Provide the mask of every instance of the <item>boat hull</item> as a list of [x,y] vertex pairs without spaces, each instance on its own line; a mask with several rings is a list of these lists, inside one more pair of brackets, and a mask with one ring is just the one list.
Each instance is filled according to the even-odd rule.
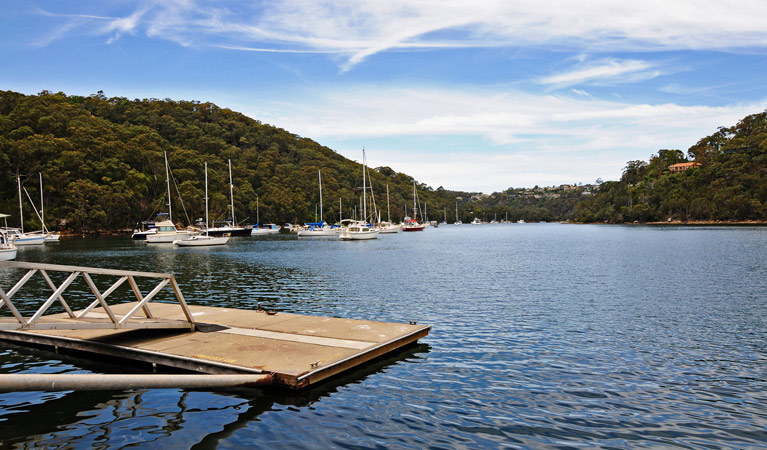
[[146,240],[148,236],[153,236],[156,234],[156,230],[153,230],[149,231],[137,231],[132,234],[131,238],[134,240]]
[[222,237],[200,236],[192,236],[191,238],[184,240],[176,240],[172,243],[177,246],[191,247],[206,246],[211,246],[224,245],[228,243],[229,237]]
[[186,240],[192,238],[193,234],[185,232],[178,232],[180,233],[164,234],[158,234],[151,236],[147,237],[146,242],[154,244],[157,243],[172,243],[177,240]]
[[20,237],[16,237],[13,242],[17,246],[36,245],[40,245],[44,244],[45,240],[45,235],[39,235],[31,236],[27,235],[23,235]]
[[328,228],[323,228],[321,229],[312,229],[302,230],[297,233],[297,237],[334,237],[338,234],[336,230]]
[[16,257],[17,253],[17,249],[15,248],[11,248],[9,249],[0,249],[0,261],[7,261],[14,260]]
[[268,235],[275,234],[279,233],[279,229],[261,228],[253,228],[251,231],[251,235],[257,236],[258,235]]
[[372,231],[368,232],[343,232],[338,236],[342,240],[364,240],[377,239],[379,232],[377,231]]
[[231,237],[240,236],[250,236],[252,233],[252,229],[244,227],[228,227],[226,228],[212,228],[208,230],[208,235],[216,237],[217,236],[233,236]]

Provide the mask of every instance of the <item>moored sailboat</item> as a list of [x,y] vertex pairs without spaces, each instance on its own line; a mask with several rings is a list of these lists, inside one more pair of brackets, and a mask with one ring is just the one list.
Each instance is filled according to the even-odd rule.
[[379,232],[383,234],[394,234],[398,233],[401,229],[401,225],[393,224],[391,221],[390,211],[389,192],[388,183],[387,186],[387,221],[379,223]]
[[25,233],[24,228],[23,212],[20,177],[17,177],[18,191],[19,202],[20,224],[20,228],[12,228],[6,227],[5,230],[8,236],[13,242],[15,246],[30,245],[42,245],[45,241],[45,236],[41,231],[30,233]]
[[[306,223],[304,228],[298,231],[297,236],[300,237],[334,237],[337,233],[336,229],[331,228],[328,224],[324,222],[323,216],[322,189],[321,172],[318,169],[320,210],[320,222]],[[316,219],[316,211],[315,213],[315,221]]]
[[342,240],[362,240],[377,239],[379,234],[379,230],[371,226],[367,221],[367,215],[366,168],[365,152],[363,148],[363,162],[362,166],[363,180],[363,211],[362,220],[356,221],[346,219],[342,222],[349,222],[349,225],[340,232],[339,237]]
[[177,240],[189,239],[190,237],[199,233],[195,231],[187,230],[178,230],[172,219],[172,209],[169,166],[166,153],[164,153],[165,159],[168,202],[168,213],[162,213],[158,214],[158,219],[155,223],[155,233],[146,237],[146,242],[154,244],[159,243],[172,243]]
[[175,246],[205,246],[224,245],[228,242],[229,238],[228,236],[216,236],[218,237],[209,236],[208,231],[209,218],[208,215],[208,190],[207,167],[207,162],[205,162],[205,235],[195,235],[188,239],[172,241]]
[[231,160],[228,160],[229,174],[230,199],[231,217],[224,221],[219,221],[222,225],[208,229],[209,236],[250,236],[252,233],[250,226],[239,226],[236,221],[233,198],[233,187],[231,165]]
[[413,183],[413,198],[414,202],[413,209],[413,218],[409,217],[405,217],[402,226],[402,231],[405,232],[422,231],[427,225],[418,222],[417,217],[417,204],[418,206],[415,180]]

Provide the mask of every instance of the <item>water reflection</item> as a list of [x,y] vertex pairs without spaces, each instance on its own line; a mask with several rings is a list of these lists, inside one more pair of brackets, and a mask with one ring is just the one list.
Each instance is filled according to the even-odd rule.
[[[655,447],[710,448],[763,448],[767,440],[767,383],[764,309],[767,305],[767,228],[674,228],[516,224],[478,227],[446,227],[355,244],[335,241],[301,241],[288,237],[236,240],[224,250],[198,252],[148,246],[116,238],[66,241],[43,252],[24,252],[24,259],[175,273],[189,303],[251,308],[257,304],[287,312],[402,322],[413,320],[435,326],[424,342],[430,347],[363,376],[319,386],[319,393],[264,393],[251,397],[240,392],[220,393],[189,392],[183,401],[181,433],[162,427],[180,409],[181,390],[143,391],[136,423],[101,420],[101,404],[120,396],[81,406],[83,423],[90,420],[126,440],[133,425],[137,436],[165,436],[155,444],[188,447],[198,438],[202,447],[267,447],[532,448],[622,448]],[[50,355],[31,360],[0,354],[16,370],[48,370],[60,362],[66,370],[83,367]],[[59,429],[43,430],[63,442],[86,433],[86,426],[74,418]],[[37,396],[9,403],[6,394],[0,398],[13,411],[59,398]],[[22,413],[32,423],[42,412]],[[122,447],[115,437],[105,447]]]
[[[3,438],[3,446],[21,445],[25,448],[47,448],[63,446],[69,448],[120,448],[132,444],[155,446],[170,442],[171,447],[204,449],[217,447],[237,431],[247,426],[265,412],[290,408],[307,408],[323,399],[332,397],[341,386],[361,383],[369,376],[384,373],[393,365],[422,358],[429,350],[427,345],[412,345],[371,363],[363,368],[332,378],[320,386],[298,392],[277,390],[241,389],[213,392],[168,389],[152,390],[47,393],[33,392],[0,394],[0,434]],[[53,355],[49,352],[28,349],[10,344],[3,356],[6,362],[1,369],[8,374],[22,366],[35,372],[66,373],[91,369],[101,372],[120,370],[124,372],[125,368],[72,359],[66,356],[56,361],[49,359]],[[79,367],[68,364],[68,360],[78,363]]]

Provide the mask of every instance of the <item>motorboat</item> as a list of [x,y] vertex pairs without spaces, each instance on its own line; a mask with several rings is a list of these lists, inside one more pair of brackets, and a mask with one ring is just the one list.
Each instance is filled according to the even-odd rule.
[[483,223],[483,221],[477,217],[475,217],[473,221],[470,223],[473,225],[482,225]]
[[379,234],[379,230],[368,223],[364,221],[357,221],[346,219],[342,222],[346,222],[349,224],[339,232],[339,239],[344,240],[362,240],[377,239]]
[[401,227],[399,224],[395,224],[385,221],[378,224],[379,233],[384,234],[395,234],[401,232]]
[[195,235],[199,235],[199,231],[186,229],[178,229],[174,223],[169,219],[155,223],[156,232],[152,235],[148,235],[145,242],[154,244],[157,243],[172,243],[175,241],[188,239]]

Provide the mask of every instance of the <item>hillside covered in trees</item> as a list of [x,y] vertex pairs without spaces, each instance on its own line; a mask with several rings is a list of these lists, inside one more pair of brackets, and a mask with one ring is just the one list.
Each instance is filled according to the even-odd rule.
[[[731,128],[719,128],[717,132],[700,140],[688,150],[686,156],[681,150],[661,150],[648,161],[628,161],[620,181],[602,183],[596,195],[578,202],[572,213],[572,218],[580,222],[602,222],[711,221],[767,221],[767,112],[747,116]],[[696,162],[696,166],[674,174],[668,166],[684,162]]]
[[[17,176],[39,208],[38,172],[43,176],[47,227],[83,231],[129,229],[167,209],[165,152],[172,172],[174,220],[185,225],[204,215],[204,162],[208,162],[211,218],[223,219],[229,216],[227,159],[232,161],[235,210],[238,221],[255,224],[257,203],[261,221],[278,223],[315,221],[319,199],[317,172],[322,170],[324,218],[331,223],[338,220],[340,199],[344,218],[350,217],[360,202],[362,180],[361,165],[312,140],[206,102],[150,99],[134,100],[119,97],[107,98],[101,92],[86,97],[47,92],[32,96],[0,90],[0,213],[11,214],[8,225],[18,225]],[[417,183],[419,199],[431,219],[454,221],[457,207],[459,219],[468,223],[472,218],[540,221],[619,222],[681,220],[765,220],[767,216],[767,119],[763,113],[746,117],[740,124],[702,139],[685,154],[678,150],[661,150],[648,161],[629,161],[620,180],[599,185],[521,188],[490,194],[458,192]],[[389,189],[392,219],[398,221],[412,213],[413,178],[386,166],[370,170],[376,200],[386,219],[386,185]],[[24,193],[25,225],[29,230],[41,227]],[[702,166],[679,173],[670,173],[667,166],[692,159]]]
[[[0,90],[0,212],[12,215],[8,224],[18,224],[17,176],[39,206],[38,172],[44,179],[45,214],[49,229],[53,224],[75,230],[112,230],[129,228],[159,212],[167,211],[166,179],[164,157],[166,151],[172,173],[174,220],[187,224],[204,215],[204,183],[203,162],[208,161],[211,218],[222,219],[229,217],[228,160],[232,162],[235,211],[238,221],[256,223],[257,204],[261,222],[313,222],[319,201],[318,170],[322,171],[324,216],[329,223],[339,220],[339,198],[344,208],[343,217],[350,217],[361,196],[362,174],[360,165],[315,142],[210,103],[151,99],[106,98],[102,93],[85,97],[46,92],[31,96]],[[412,208],[413,178],[385,167],[370,171],[378,206],[385,208],[387,183],[390,191],[392,218],[398,221]],[[419,200],[434,212],[453,207],[457,193],[432,189],[419,183]],[[41,226],[23,193],[25,208],[25,224],[33,229]]]

